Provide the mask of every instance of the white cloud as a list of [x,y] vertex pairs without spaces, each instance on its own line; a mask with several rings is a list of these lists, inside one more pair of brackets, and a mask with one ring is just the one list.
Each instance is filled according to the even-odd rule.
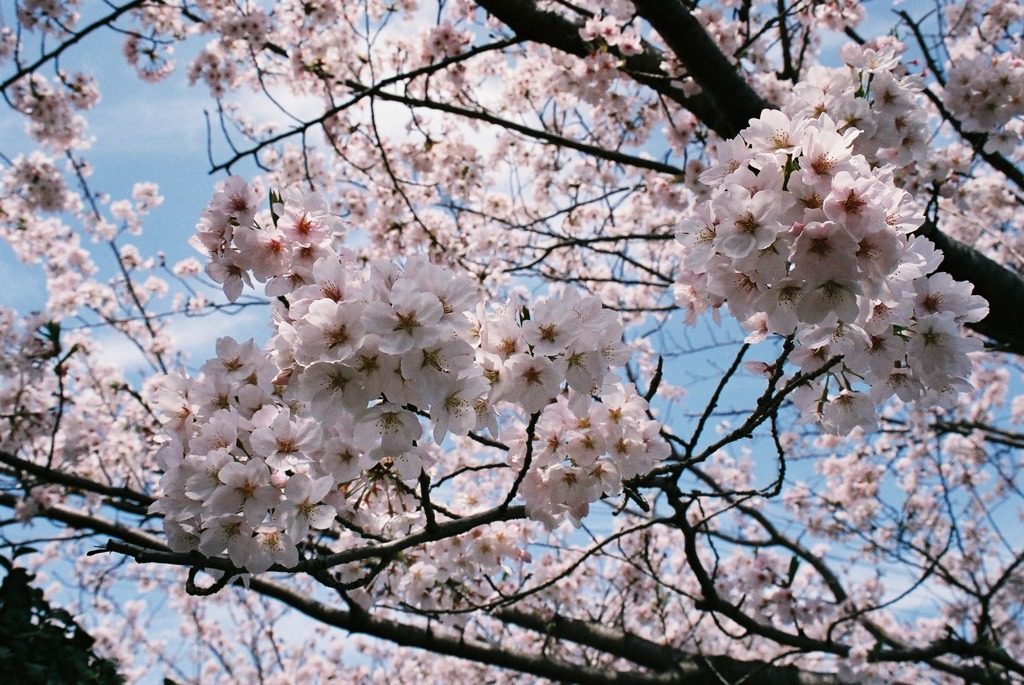
[[[268,326],[269,314],[267,307],[253,306],[244,309],[232,315],[213,313],[207,316],[192,317],[180,316],[174,318],[168,326],[168,331],[172,339],[172,350],[186,356],[190,370],[197,369],[207,359],[215,355],[215,346],[217,338],[229,336],[242,341],[252,338],[260,345],[264,344],[270,333]],[[148,374],[152,369],[137,346],[125,336],[110,329],[104,329],[93,333],[93,339],[98,343],[97,360],[123,369],[128,373]]]

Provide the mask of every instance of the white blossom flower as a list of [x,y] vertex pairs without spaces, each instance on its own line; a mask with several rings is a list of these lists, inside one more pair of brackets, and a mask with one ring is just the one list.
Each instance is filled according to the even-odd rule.
[[398,279],[391,288],[389,302],[373,301],[367,304],[363,317],[366,331],[380,335],[379,350],[388,354],[402,354],[414,348],[426,346],[436,341],[441,335],[443,329],[438,325],[444,314],[444,309],[435,294],[422,292],[415,281],[408,279]]

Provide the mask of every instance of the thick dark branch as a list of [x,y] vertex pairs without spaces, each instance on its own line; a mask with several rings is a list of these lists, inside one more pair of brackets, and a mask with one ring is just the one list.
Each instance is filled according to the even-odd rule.
[[567,618],[557,615],[546,618],[537,614],[513,609],[506,609],[495,614],[500,620],[546,635],[590,647],[646,667],[662,671],[676,671],[687,685],[719,685],[723,682],[755,682],[761,685],[832,685],[840,682],[835,675],[800,671],[794,666],[782,666],[763,662],[743,661],[721,656],[696,655],[653,642],[632,634],[619,632],[598,623]]
[[931,239],[943,254],[943,260],[939,269],[950,274],[953,278],[974,283],[974,293],[985,298],[989,304],[989,314],[984,320],[968,325],[974,330],[995,342],[997,349],[1018,354],[1024,354],[1024,316],[1020,316],[1024,308],[1024,281],[1020,276],[981,253],[939,231],[933,223],[927,222],[916,232]]
[[632,0],[638,13],[647,20],[663,39],[705,93],[709,95],[717,110],[725,119],[728,125],[728,131],[715,130],[725,138],[731,138],[748,125],[749,119],[759,117],[763,109],[774,107],[758,95],[743,77],[737,66],[728,59],[688,9],[678,0]]
[[21,459],[16,456],[0,449],[0,463],[8,466],[15,470],[34,476],[40,483],[54,483],[87,493],[93,493],[146,506],[151,505],[155,500],[152,496],[124,487],[105,485],[89,479],[40,465]]
[[620,671],[570,663],[541,655],[528,653],[521,649],[505,649],[493,646],[464,634],[455,634],[440,626],[435,630],[430,627],[411,625],[375,616],[364,612],[356,613],[328,606],[280,584],[254,578],[251,582],[251,588],[268,597],[273,597],[324,624],[340,628],[349,632],[365,634],[403,646],[423,649],[433,653],[456,657],[561,682],[600,685],[688,685],[699,681],[685,680],[680,673],[648,673],[640,671]]
[[[579,32],[583,26],[559,14],[539,9],[533,0],[477,0],[477,4],[510,28],[518,38],[542,44],[579,57],[586,57],[595,50],[595,46],[583,40]],[[740,129],[733,126],[730,118],[716,107],[711,98],[702,93],[690,96],[683,91],[676,78],[667,73],[661,66],[666,56],[653,46],[645,44],[643,53],[636,55],[618,55],[621,59],[621,69],[638,83],[645,85],[691,112],[707,126],[724,138],[731,138]],[[617,52],[613,47],[607,47],[612,53]]]
[[534,612],[517,609],[503,609],[492,614],[501,621],[560,639],[595,648],[605,653],[614,655],[640,665],[658,670],[671,670],[680,664],[682,655],[670,647],[653,642],[635,635],[616,631],[599,623],[567,618],[557,614],[546,617]]

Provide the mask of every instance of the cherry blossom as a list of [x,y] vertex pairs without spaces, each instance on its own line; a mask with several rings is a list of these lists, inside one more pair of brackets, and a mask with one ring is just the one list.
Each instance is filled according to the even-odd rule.
[[[842,145],[831,156],[846,159],[851,170],[838,171],[818,194],[813,213],[779,212],[778,208],[808,206],[805,199],[792,204],[788,188],[773,181],[768,184],[782,199],[775,201],[766,187],[749,198],[766,197],[758,205],[779,213],[771,225],[743,209],[749,197],[744,187],[728,182],[750,171],[741,168],[722,178],[710,204],[715,233],[708,261],[688,261],[695,278],[704,278],[714,298],[705,304],[720,307],[719,297],[750,330],[757,323],[767,332],[794,335],[806,344],[829,340],[829,353],[851,357],[830,375],[839,390],[816,411],[827,428],[844,434],[854,425],[875,425],[862,391],[852,393],[842,369],[855,368],[876,401],[891,387],[891,365],[907,368],[924,387],[934,389],[926,395],[929,402],[949,402],[952,387],[962,388],[970,364],[967,353],[979,349],[978,341],[954,334],[919,306],[900,310],[904,318],[894,319],[894,303],[918,293],[916,301],[936,309],[948,300],[952,318],[962,323],[978,321],[988,312],[982,299],[970,293],[970,285],[956,282],[946,274],[929,276],[930,269],[906,269],[901,265],[927,262],[927,242],[912,241],[889,223],[883,197],[892,182],[892,167],[872,165],[849,148],[855,136],[839,137],[835,123],[826,114],[814,120],[781,118],[767,113],[740,134],[754,152],[749,166],[760,176],[770,175],[769,170],[814,168],[819,156],[807,161],[800,147],[781,143],[799,137],[811,151],[818,129],[832,147]],[[760,261],[751,261],[753,251],[770,253],[780,263],[782,280],[767,278]],[[689,223],[679,230],[680,241],[689,248],[707,249],[692,234],[702,235],[708,225]],[[886,361],[865,367],[854,361],[862,356],[903,349],[906,356],[878,356]],[[886,330],[870,325],[868,316],[882,308],[887,312]],[[759,305],[766,310],[767,318],[753,317]],[[679,304],[688,305],[683,291],[678,291]],[[937,293],[928,289],[934,277]],[[781,221],[791,221],[788,231]]]
[[[0,234],[14,266],[0,316],[0,491],[6,548],[82,621],[129,682],[320,682],[344,673],[351,682],[638,682],[781,679],[857,682],[1016,682],[1021,676],[1020,424],[1021,273],[1021,6],[994,0],[885,8],[859,3],[682,3],[671,0],[198,3],[89,3],[29,0],[12,4],[0,29],[0,86],[11,115],[0,155]],[[211,99],[199,127],[202,169],[164,171],[173,155],[145,153],[170,131],[144,128],[152,90],[130,90],[131,76]],[[107,79],[87,72],[112,39],[120,43],[128,80],[99,97]],[[184,173],[209,186],[209,205],[187,208]],[[193,259],[167,220],[195,227]],[[140,159],[108,154],[112,130]],[[152,170],[152,178],[114,178],[115,171]]]

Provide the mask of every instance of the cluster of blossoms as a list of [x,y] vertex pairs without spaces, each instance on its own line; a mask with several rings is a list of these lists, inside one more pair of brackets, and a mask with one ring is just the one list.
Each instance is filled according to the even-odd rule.
[[875,406],[894,394],[904,401],[949,402],[965,384],[971,367],[967,353],[980,347],[978,341],[962,336],[961,324],[980,320],[988,311],[983,299],[971,294],[972,287],[935,270],[941,258],[928,239],[910,235],[924,220],[907,193],[894,184],[892,166],[873,166],[852,148],[859,131],[851,127],[840,128],[827,114],[811,119],[767,110],[736,138],[721,146],[717,161],[701,178],[714,189],[699,218],[683,222],[677,237],[687,249],[676,298],[693,313],[725,304],[755,340],[770,334],[795,337],[799,345],[792,359],[809,371],[840,354],[843,362],[797,397],[802,409],[836,434],[875,425]]
[[943,98],[946,104],[961,123],[965,131],[994,133],[986,144],[986,151],[997,151],[1007,154],[1012,153],[1021,140],[1021,125],[1020,118],[1024,113],[1024,47],[1019,46],[1013,51],[994,55],[983,53],[962,57],[949,64]]
[[66,2],[57,2],[53,0],[28,0],[17,5],[17,15],[19,24],[26,29],[31,30],[36,29],[46,33],[61,35],[73,28],[80,18],[76,8],[80,3],[76,1]]
[[73,197],[68,191],[64,177],[51,158],[39,151],[34,151],[27,156],[19,155],[13,159],[10,167],[0,174],[0,182],[9,197],[16,196],[25,204],[20,208],[24,213],[36,210],[42,212],[59,212],[72,205]]
[[[628,387],[615,383],[603,387],[600,401],[592,402],[585,416],[579,416],[562,396],[542,414],[537,433],[538,440],[533,453],[533,467],[527,472],[521,491],[529,515],[553,527],[565,513],[578,525],[589,512],[589,505],[604,495],[616,495],[622,490],[622,481],[647,473],[669,454],[669,447],[660,436],[660,422],[649,419],[647,402]],[[523,440],[513,454],[513,465],[521,468],[526,455],[526,446]]]
[[77,111],[91,109],[99,100],[99,93],[94,80],[81,74],[71,75],[60,72],[58,82],[54,83],[39,74],[32,74],[19,79],[10,89],[12,106],[28,119],[26,130],[31,137],[42,145],[58,151],[87,147],[89,142],[85,139],[85,121]]
[[253,277],[278,299],[273,315],[275,332],[264,350],[223,337],[199,379],[174,378],[156,395],[172,439],[164,451],[163,498],[156,508],[165,513],[169,535],[179,549],[197,548],[210,557],[227,552],[235,565],[258,573],[275,562],[292,567],[298,560],[297,544],[312,530],[328,528],[340,512],[352,510],[367,487],[414,482],[435,465],[435,450],[422,438],[427,420],[434,444],[485,429],[497,440],[499,411],[505,409],[536,426],[510,450],[509,463],[523,472],[521,493],[532,516],[553,525],[567,514],[578,522],[593,500],[620,492],[622,480],[648,471],[668,453],[644,400],[612,379],[609,372],[629,359],[618,318],[595,298],[567,288],[527,308],[517,299],[488,308],[473,281],[413,256],[402,265],[381,261],[363,263],[338,245],[341,229],[320,198],[294,189],[273,198],[271,216],[257,216],[259,193],[234,176],[225,183],[205,213],[195,242],[209,255],[207,271],[233,300]]
[[782,109],[789,117],[813,119],[824,113],[831,117],[840,131],[857,130],[857,135],[850,134],[853,152],[863,156],[871,166],[890,164],[901,169],[926,162],[929,154],[927,116],[919,95],[922,86],[920,78],[907,73],[899,59],[906,47],[893,38],[874,40],[867,45],[845,44],[840,53],[846,67],[828,68],[819,65],[809,69],[805,79],[785,93],[779,93],[778,101],[785,103]]
[[612,15],[606,15],[600,18],[593,17],[588,19],[585,24],[580,30],[580,36],[585,40],[590,42],[601,41],[610,46],[617,47],[621,55],[635,55],[643,52],[643,45],[639,34],[634,28],[630,27]]
[[[6,307],[0,306],[0,435],[0,448],[5,460],[17,459],[79,478],[138,483],[145,487],[155,487],[156,479],[148,474],[156,467],[149,458],[153,436],[145,408],[128,394],[119,391],[126,386],[123,373],[94,354],[99,346],[86,331],[73,331],[41,312],[23,316]],[[100,507],[103,500],[57,482],[41,479],[26,486],[13,508],[16,519],[26,522],[50,506],[77,499],[87,511]]]
[[427,31],[423,46],[423,53],[422,58],[425,63],[459,54],[472,42],[472,32],[457,29],[449,22],[445,22],[439,25],[430,27]]

